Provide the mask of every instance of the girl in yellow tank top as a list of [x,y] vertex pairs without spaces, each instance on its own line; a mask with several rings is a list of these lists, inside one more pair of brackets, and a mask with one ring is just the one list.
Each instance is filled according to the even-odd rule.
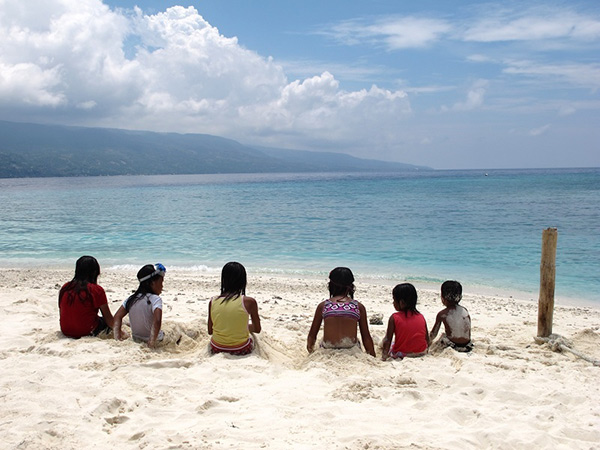
[[210,301],[208,313],[208,333],[212,335],[210,344],[212,354],[223,352],[236,355],[244,355],[252,352],[254,345],[251,333],[257,333],[261,331],[260,319],[256,300],[245,295],[247,276],[244,266],[236,262],[229,262],[223,267],[221,277],[221,294]]

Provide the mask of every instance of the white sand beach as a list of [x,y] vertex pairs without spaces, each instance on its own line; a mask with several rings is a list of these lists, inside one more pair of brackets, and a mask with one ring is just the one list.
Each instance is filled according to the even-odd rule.
[[[246,357],[208,356],[206,325],[208,299],[219,291],[219,275],[170,270],[165,278],[163,327],[169,342],[155,351],[133,342],[99,338],[67,339],[59,332],[57,294],[61,285],[72,278],[72,270],[4,269],[0,271],[1,345],[0,434],[3,449],[81,449],[91,448],[148,449],[466,449],[497,448],[600,449],[600,368],[570,353],[553,351],[550,345],[533,342],[537,331],[537,302],[471,293],[466,282],[462,304],[471,312],[475,350],[468,354],[446,349],[421,358],[384,362],[373,358],[355,349],[306,351],[306,338],[316,305],[326,296],[326,280],[249,275],[247,294],[257,298],[263,328],[257,353]],[[569,340],[578,352],[600,360],[600,308],[580,306],[556,306],[553,331]],[[382,313],[384,324],[393,310],[390,284],[358,281],[356,298],[365,304],[368,314]],[[104,270],[99,282],[106,290],[113,313],[136,285],[135,271]],[[442,308],[437,291],[420,289],[418,307],[432,327],[437,312]],[[383,337],[385,325],[369,326],[377,346]]]

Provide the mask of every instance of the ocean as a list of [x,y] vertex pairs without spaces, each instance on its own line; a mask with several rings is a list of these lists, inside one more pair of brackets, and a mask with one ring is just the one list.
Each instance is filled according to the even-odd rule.
[[103,268],[139,267],[143,264],[161,262],[168,267],[195,272],[217,271],[228,261],[237,260],[246,266],[251,281],[252,274],[281,274],[324,277],[335,266],[350,266],[358,279],[380,279],[392,283],[406,281],[434,285],[451,278],[461,281],[465,290],[487,288],[500,292],[517,291],[537,301],[542,233],[548,227],[558,228],[556,297],[600,303],[600,169],[542,169],[538,170],[511,170],[425,171],[397,173],[241,174],[0,179],[0,267],[73,267],[79,255],[95,255]]

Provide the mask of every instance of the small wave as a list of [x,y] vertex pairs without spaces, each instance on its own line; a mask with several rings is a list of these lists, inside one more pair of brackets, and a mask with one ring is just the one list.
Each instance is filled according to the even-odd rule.
[[[221,268],[214,267],[210,267],[205,265],[193,265],[189,266],[181,265],[167,265],[167,271],[190,272],[215,273],[220,272]],[[118,265],[113,265],[108,268],[109,270],[120,271],[135,271],[139,270],[141,266],[137,265],[129,264],[116,264]]]

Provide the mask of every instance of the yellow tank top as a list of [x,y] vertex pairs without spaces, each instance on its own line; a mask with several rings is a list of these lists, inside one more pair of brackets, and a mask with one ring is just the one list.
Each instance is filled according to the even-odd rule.
[[211,316],[213,324],[213,331],[212,340],[217,344],[227,346],[234,346],[246,343],[249,336],[248,327],[249,315],[244,306],[243,301],[243,296],[239,296],[226,301],[221,297],[213,298],[211,305]]

